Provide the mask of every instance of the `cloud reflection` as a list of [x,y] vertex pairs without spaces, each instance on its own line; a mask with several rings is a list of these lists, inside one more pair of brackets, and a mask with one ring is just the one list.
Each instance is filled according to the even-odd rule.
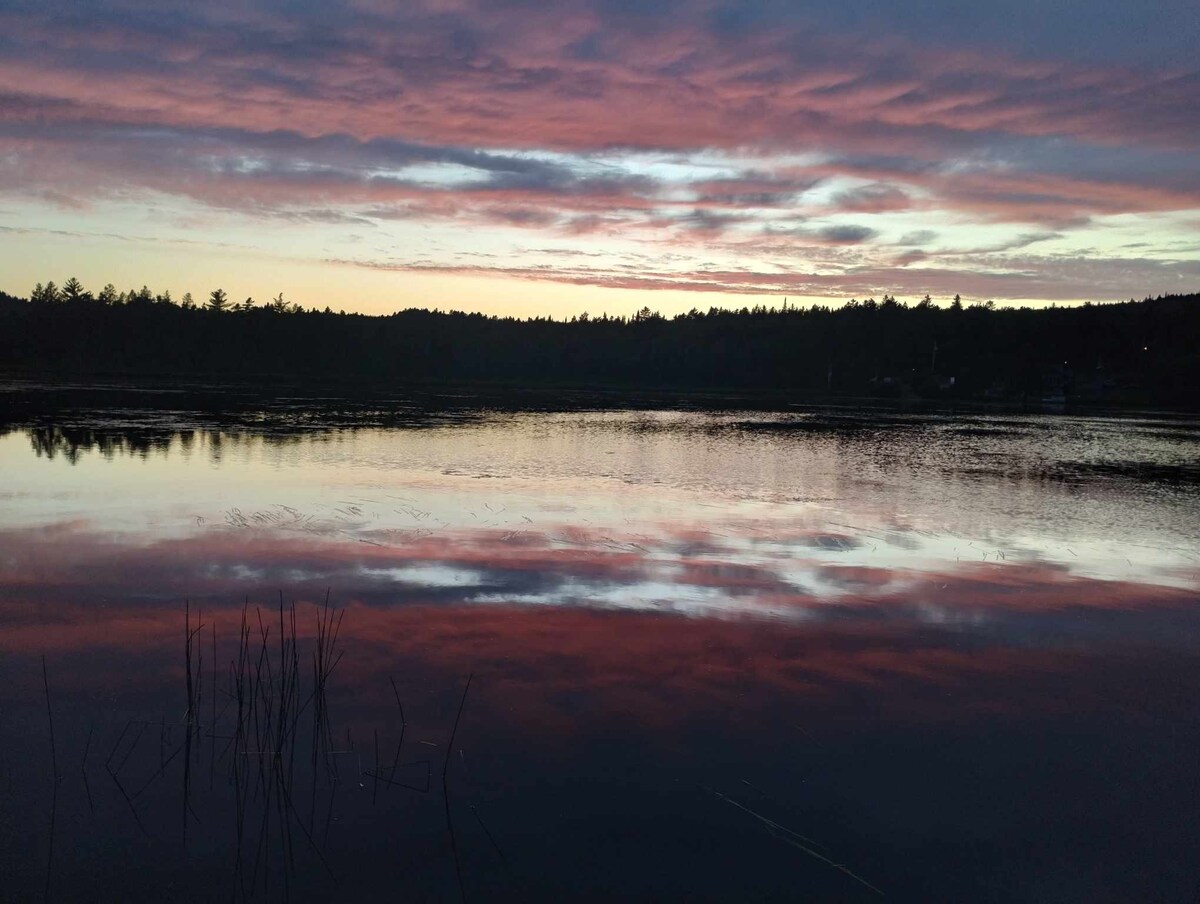
[[1007,644],[1033,645],[1071,633],[1081,640],[1106,642],[1135,637],[1166,643],[1183,640],[1174,631],[1198,599],[1196,584],[1096,579],[1050,562],[938,562],[889,568],[833,560],[820,548],[830,535],[818,535],[807,556],[799,543],[788,557],[747,560],[728,537],[708,536],[700,555],[667,536],[661,546],[648,547],[604,533],[577,530],[569,538],[532,530],[519,533],[485,528],[368,542],[369,533],[351,538],[223,527],[162,539],[106,532],[84,522],[63,522],[40,528],[0,531],[0,592],[9,629],[0,644],[29,650],[46,641],[43,620],[104,605],[130,615],[168,609],[185,599],[222,607],[245,596],[272,599],[278,590],[310,602],[332,587],[342,601],[370,609],[528,607],[672,614],[690,619],[755,620],[801,625],[848,623],[954,626]]

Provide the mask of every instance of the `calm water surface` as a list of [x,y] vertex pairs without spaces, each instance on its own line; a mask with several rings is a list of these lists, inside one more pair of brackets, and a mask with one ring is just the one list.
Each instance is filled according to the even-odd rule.
[[1189,418],[917,413],[894,410],[663,410],[553,401],[530,411],[467,397],[373,400],[240,399],[234,410],[164,393],[66,403],[53,394],[7,386],[0,438],[0,898],[78,900],[437,900],[1194,901],[1200,893],[1200,423]]

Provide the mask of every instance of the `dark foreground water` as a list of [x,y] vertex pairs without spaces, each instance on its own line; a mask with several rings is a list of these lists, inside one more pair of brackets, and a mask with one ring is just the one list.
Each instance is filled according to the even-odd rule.
[[393,900],[1196,901],[1200,888],[1200,423],[1160,414],[1118,418],[846,410],[655,409],[655,399],[619,408],[600,398],[503,403],[460,396],[368,400],[273,398],[217,392],[69,393],[8,385],[0,410],[0,899],[68,901]]

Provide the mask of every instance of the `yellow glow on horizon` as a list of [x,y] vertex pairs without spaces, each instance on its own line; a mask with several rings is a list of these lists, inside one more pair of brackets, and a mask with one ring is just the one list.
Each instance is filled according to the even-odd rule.
[[[381,315],[408,308],[459,310],[500,316],[569,318],[586,311],[590,315],[630,316],[645,306],[666,316],[713,307],[731,309],[764,305],[777,308],[784,304],[841,306],[849,297],[825,297],[778,293],[742,294],[663,289],[614,288],[507,276],[372,269],[355,264],[282,257],[248,247],[222,247],[200,241],[194,244],[160,243],[93,234],[67,235],[47,231],[9,232],[0,248],[0,290],[25,297],[36,283],[53,280],[60,285],[73,275],[94,293],[110,282],[120,291],[149,286],[152,291],[168,290],[177,301],[188,291],[202,304],[212,289],[223,288],[234,303],[250,297],[263,304],[282,291],[287,300],[304,306]],[[1025,299],[996,302],[1001,306],[1072,304],[1061,300]],[[947,298],[935,298],[935,302],[945,307]],[[964,295],[965,304],[977,300]]]
[[[288,300],[306,306],[381,315],[411,307],[478,312],[503,316],[568,318],[586,311],[591,315],[629,316],[645,306],[667,315],[711,307],[738,308],[760,304],[781,306],[784,296],[615,288],[496,276],[378,270],[346,264],[278,258],[241,250],[132,243],[100,236],[74,237],[30,233],[11,235],[0,251],[0,269],[5,274],[0,290],[25,296],[36,283],[54,279],[59,285],[73,275],[94,293],[110,282],[120,291],[148,286],[154,291],[169,289],[176,301],[189,291],[200,304],[214,288],[223,288],[236,303],[250,296],[262,304],[282,291]],[[840,304],[842,299],[811,299],[803,303]]]

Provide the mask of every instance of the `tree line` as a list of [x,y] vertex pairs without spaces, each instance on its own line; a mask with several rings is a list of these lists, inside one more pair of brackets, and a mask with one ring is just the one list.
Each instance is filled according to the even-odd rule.
[[666,317],[646,307],[631,317],[513,318],[458,311],[402,310],[390,315],[369,315],[303,307],[278,296],[263,305],[251,298],[235,303],[219,288],[201,302],[144,288],[120,292],[110,285],[94,295],[73,279],[36,285],[27,299],[0,293],[0,355],[8,371],[36,375],[120,375],[242,379],[275,376],[299,381],[356,380],[407,383],[465,382],[513,385],[756,391],[823,396],[901,396],[1038,401],[1069,400],[1195,407],[1200,401],[1200,294],[1170,295],[1118,303],[1032,309],[999,307],[990,302],[938,304],[928,296],[911,304],[889,295],[832,306],[758,305],[735,310],[714,307]]
[[[111,282],[95,295],[84,288],[77,278],[71,276],[60,288],[52,281],[37,284],[30,293],[28,301],[38,304],[50,304],[94,301],[107,306],[119,306],[173,305],[177,303],[168,290],[157,294],[144,285],[141,289],[118,292]],[[243,303],[232,303],[224,290],[219,288],[211,292],[203,307],[214,312],[242,312],[252,310],[258,306],[253,298],[249,296]],[[281,293],[264,306],[266,310],[276,313],[302,313],[301,306],[287,303]],[[178,306],[185,310],[194,310],[199,306],[188,291],[179,299]]]

